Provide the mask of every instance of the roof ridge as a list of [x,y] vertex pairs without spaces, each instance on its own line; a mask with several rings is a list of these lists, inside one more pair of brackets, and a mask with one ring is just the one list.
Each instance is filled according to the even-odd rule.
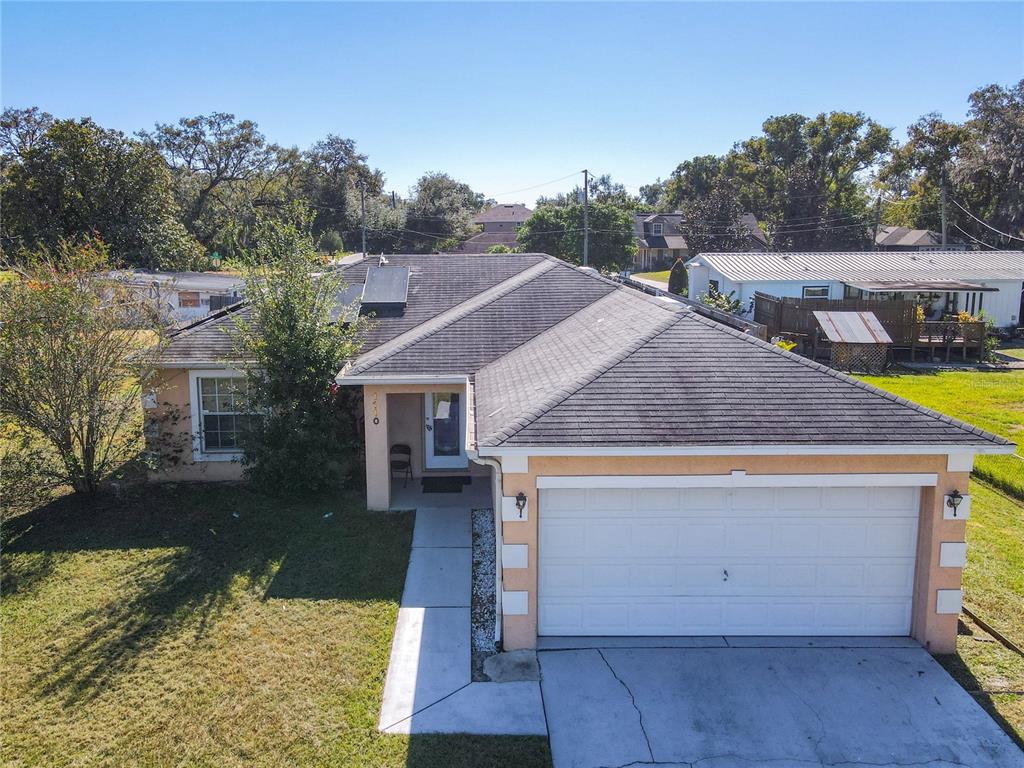
[[342,371],[341,375],[355,375],[379,363],[440,331],[477,310],[527,284],[556,266],[542,261],[536,263],[439,314],[401,334],[368,352],[366,358],[356,362],[348,369]]
[[177,339],[186,336],[199,329],[217,320],[221,320],[243,309],[250,304],[249,298],[240,298],[238,301],[202,316],[188,321],[180,326],[176,326],[169,335],[169,338]]
[[1012,441],[904,398],[805,357],[783,349],[773,344],[729,327],[692,311],[685,316],[719,331],[741,339],[812,369],[895,403],[908,407],[913,410],[960,429],[970,434],[984,438],[997,444],[1014,445]]
[[478,444],[489,446],[498,445],[530,425],[544,414],[618,364],[627,358],[647,343],[677,323],[683,315],[693,311],[688,308],[678,310],[662,306],[669,314],[668,318],[658,323],[649,331],[623,347],[614,355],[578,376],[545,398],[532,408],[521,414],[501,428],[484,437]]

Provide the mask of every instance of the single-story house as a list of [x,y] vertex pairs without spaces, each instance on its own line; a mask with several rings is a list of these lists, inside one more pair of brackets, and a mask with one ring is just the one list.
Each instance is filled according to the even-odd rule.
[[244,280],[238,275],[209,272],[167,272],[144,270],[118,270],[110,273],[110,278],[128,286],[138,294],[150,301],[173,322],[189,321],[205,315],[241,300],[244,293]]
[[[410,446],[413,476],[466,476],[488,482],[497,524],[495,598],[504,648],[535,648],[539,636],[802,635],[910,635],[935,653],[954,651],[960,607],[969,475],[975,454],[1013,452],[1008,441],[904,400],[709,319],[682,302],[650,296],[543,254],[388,256],[386,266],[371,258],[344,268],[352,294],[374,295],[379,314],[360,355],[338,372],[337,385],[361,388],[364,409],[367,507],[392,509],[408,478],[391,475],[392,446]],[[173,336],[163,355],[163,388],[149,404],[153,414],[181,411],[162,424],[189,440],[189,460],[167,475],[180,479],[238,478],[234,432],[240,412],[233,394],[244,384],[231,363],[230,317],[241,305],[204,320]],[[375,284],[399,287],[384,297]]]
[[[875,237],[876,249],[892,251],[928,251],[942,249],[942,237],[941,233],[929,230],[890,225],[884,225],[879,227]],[[967,250],[967,245],[947,238],[947,244],[944,249]]]
[[767,252],[702,253],[688,261],[690,296],[697,297],[714,289],[724,294],[732,293],[747,306],[751,306],[756,292],[782,297],[833,299],[855,298],[884,300],[892,298],[915,299],[931,307],[936,316],[966,311],[974,315],[983,315],[999,328],[1020,327],[1024,313],[1024,251],[965,250],[934,250],[930,251]]
[[486,253],[491,247],[502,245],[515,250],[518,246],[517,231],[532,214],[532,210],[521,204],[497,204],[475,216],[472,222],[482,227],[482,231],[460,244],[459,251],[466,253]]

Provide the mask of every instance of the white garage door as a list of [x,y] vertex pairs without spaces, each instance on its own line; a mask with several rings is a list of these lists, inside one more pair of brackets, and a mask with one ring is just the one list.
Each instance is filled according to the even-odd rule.
[[540,490],[539,531],[539,633],[545,635],[907,635],[910,629],[920,488],[916,487],[849,488],[557,488]]

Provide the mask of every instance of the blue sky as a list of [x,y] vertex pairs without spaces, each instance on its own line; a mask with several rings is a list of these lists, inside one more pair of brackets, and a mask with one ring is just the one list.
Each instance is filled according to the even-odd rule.
[[968,92],[991,81],[1009,85],[1024,76],[1024,3],[562,4],[119,3],[109,4],[4,2],[0,7],[2,30],[2,102],[5,107],[36,105],[61,117],[89,115],[102,125],[132,132],[189,115],[225,110],[254,120],[272,141],[304,147],[330,132],[350,137],[387,176],[387,186],[403,194],[422,172],[441,169],[502,201],[525,201],[572,186],[572,180],[519,191],[586,168],[634,186],[668,175],[678,162],[700,153],[719,153],[756,132],[766,116],[794,112],[810,115],[834,109],[862,110],[902,136],[906,125],[928,111],[963,119]]

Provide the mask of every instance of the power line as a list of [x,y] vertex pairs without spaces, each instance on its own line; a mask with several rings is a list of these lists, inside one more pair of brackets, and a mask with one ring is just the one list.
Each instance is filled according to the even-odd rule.
[[1000,250],[995,246],[993,246],[975,237],[961,228],[959,225],[953,224],[954,228],[961,232],[961,233],[969,238],[973,241],[990,249],[995,250]]
[[550,185],[576,176],[578,172],[573,172],[562,177],[523,188],[503,192],[493,193],[493,196],[496,197],[518,193]]
[[973,219],[987,228],[1003,237],[1024,242],[1024,238],[1015,236],[1001,231],[990,225],[972,213],[956,200],[952,198],[952,202],[965,213]]

